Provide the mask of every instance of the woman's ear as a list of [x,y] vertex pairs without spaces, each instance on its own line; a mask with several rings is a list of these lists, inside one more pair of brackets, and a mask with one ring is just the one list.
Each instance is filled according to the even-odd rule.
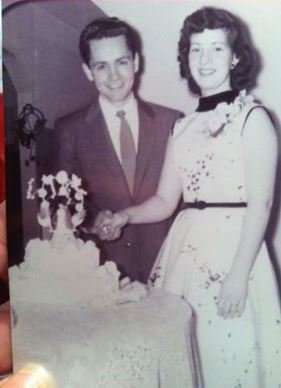
[[233,69],[235,68],[239,61],[239,59],[236,55],[235,52],[232,57],[232,60],[230,68]]
[[134,71],[135,75],[139,70],[140,66],[140,58],[138,53],[136,53],[134,59]]

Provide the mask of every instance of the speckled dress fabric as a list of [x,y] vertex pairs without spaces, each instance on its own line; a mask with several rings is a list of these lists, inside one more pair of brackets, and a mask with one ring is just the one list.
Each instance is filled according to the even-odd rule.
[[[265,243],[261,248],[250,277],[247,303],[242,317],[233,319],[223,319],[217,315],[217,301],[222,280],[229,270],[238,245],[245,208],[226,208],[186,209],[178,215],[160,252],[151,275],[155,287],[161,287],[184,297],[194,309],[196,320],[196,332],[201,361],[202,372],[206,388],[281,388],[281,320],[278,290],[275,276]],[[208,202],[242,202],[247,200],[244,177],[242,138],[243,126],[248,113],[257,107],[253,102],[245,105],[232,121],[227,123],[218,134],[212,135],[209,129],[211,111],[195,113],[177,123],[173,136],[174,162],[182,177],[184,200],[190,202],[201,200]]]

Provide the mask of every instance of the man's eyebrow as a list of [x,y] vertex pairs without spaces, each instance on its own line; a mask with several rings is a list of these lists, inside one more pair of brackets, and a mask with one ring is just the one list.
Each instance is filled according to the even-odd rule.
[[[102,64],[107,64],[107,61],[93,61],[92,64],[92,66],[94,66]],[[115,61],[119,61],[125,59],[131,59],[131,56],[129,55],[125,55],[123,56],[122,56],[116,59]]]
[[92,64],[94,66],[98,64],[106,64],[106,61],[96,61],[98,62],[93,61]]

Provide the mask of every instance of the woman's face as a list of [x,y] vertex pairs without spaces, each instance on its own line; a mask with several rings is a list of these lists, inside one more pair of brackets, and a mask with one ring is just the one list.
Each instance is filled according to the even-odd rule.
[[188,61],[191,74],[201,91],[202,96],[207,96],[226,91],[231,89],[230,82],[230,72],[231,66],[238,64],[238,58],[233,53],[228,41],[226,33],[223,29],[219,28],[220,29],[204,29],[203,32],[197,33],[193,33],[190,38],[190,47]]

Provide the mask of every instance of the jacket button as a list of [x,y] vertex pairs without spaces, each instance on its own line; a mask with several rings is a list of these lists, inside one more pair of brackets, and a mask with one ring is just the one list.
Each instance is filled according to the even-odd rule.
[[125,245],[126,248],[130,248],[131,247],[131,243],[129,242],[128,241]]

